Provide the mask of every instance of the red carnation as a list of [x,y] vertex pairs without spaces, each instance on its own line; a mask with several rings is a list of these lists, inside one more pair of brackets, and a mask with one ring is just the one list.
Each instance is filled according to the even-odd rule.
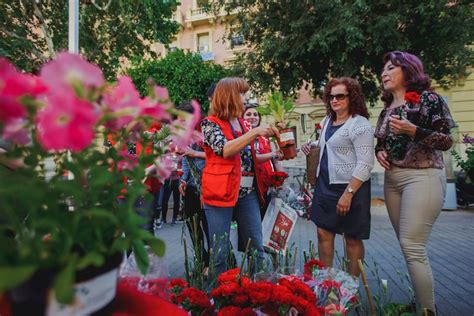
[[319,260],[315,259],[309,261],[304,264],[304,273],[305,277],[309,278],[313,278],[312,277],[313,270],[317,270],[325,268],[324,264]]
[[182,288],[188,287],[188,283],[182,279],[180,278],[175,278],[177,279],[172,279],[169,283],[169,288],[177,287]]
[[315,129],[318,130],[322,129],[322,125],[321,127],[320,123],[316,123],[315,125]]
[[406,92],[404,97],[405,101],[406,101],[412,104],[416,104],[420,102],[420,94],[416,92]]
[[222,308],[217,314],[217,316],[253,316],[258,314],[250,308],[242,308],[235,306],[229,306]]
[[180,301],[185,305],[189,304],[191,309],[192,308],[197,307],[197,308],[204,309],[211,307],[211,303],[210,303],[209,299],[205,293],[195,288],[190,287],[192,288],[187,288],[182,291],[178,298],[178,301]]
[[278,171],[275,171],[270,174],[271,179],[271,186],[275,187],[279,187],[283,185],[285,179],[288,178],[288,174],[286,172]]

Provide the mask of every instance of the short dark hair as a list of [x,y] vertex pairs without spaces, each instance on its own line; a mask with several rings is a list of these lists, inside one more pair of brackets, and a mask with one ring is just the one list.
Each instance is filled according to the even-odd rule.
[[188,100],[181,103],[177,106],[176,107],[177,110],[183,111],[189,113],[194,113],[194,109],[192,105],[191,101]]
[[[425,74],[422,61],[415,55],[402,51],[393,51],[385,54],[383,58],[384,67],[389,60],[395,66],[401,67],[404,76],[405,86],[408,92],[416,92],[421,93],[426,90],[429,90],[431,85],[431,80],[429,76]],[[393,102],[393,95],[388,91],[383,91],[382,101],[388,106]]]
[[206,95],[208,98],[212,98],[216,87],[216,83],[212,83],[207,90]]

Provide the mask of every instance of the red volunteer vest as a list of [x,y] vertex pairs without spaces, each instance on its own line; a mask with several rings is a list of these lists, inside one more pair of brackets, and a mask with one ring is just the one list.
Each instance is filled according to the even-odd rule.
[[[206,154],[206,160],[202,175],[202,199],[204,204],[220,207],[233,207],[237,202],[240,184],[241,172],[241,167],[240,154],[237,154],[230,158],[226,158],[216,155],[212,149],[205,144],[203,147]],[[208,120],[217,124],[220,128],[228,141],[235,139],[231,127],[230,122],[221,120],[214,116],[208,116]],[[261,204],[263,201],[263,196],[260,192],[258,183],[259,181],[259,171],[256,165],[257,163],[253,141],[250,145],[256,173],[257,187],[257,191]],[[238,118],[245,134],[249,130],[242,119]]]

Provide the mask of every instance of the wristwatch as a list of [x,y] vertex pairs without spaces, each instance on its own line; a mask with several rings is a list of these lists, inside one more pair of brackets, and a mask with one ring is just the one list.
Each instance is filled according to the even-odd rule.
[[351,194],[354,194],[355,193],[354,189],[349,186],[347,186],[346,189],[347,192]]

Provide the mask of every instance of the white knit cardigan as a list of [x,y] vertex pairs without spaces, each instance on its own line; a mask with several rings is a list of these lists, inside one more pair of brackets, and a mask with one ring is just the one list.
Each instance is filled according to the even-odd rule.
[[[364,182],[369,179],[374,165],[374,132],[368,120],[364,116],[355,115],[347,120],[344,125],[337,130],[326,143],[324,136],[326,132],[330,118],[326,117],[321,124],[323,127],[319,143],[321,149],[320,154],[320,161],[327,148],[329,176],[330,184],[340,184],[349,183],[352,177],[354,177]],[[318,165],[317,173],[318,177],[320,169]]]

